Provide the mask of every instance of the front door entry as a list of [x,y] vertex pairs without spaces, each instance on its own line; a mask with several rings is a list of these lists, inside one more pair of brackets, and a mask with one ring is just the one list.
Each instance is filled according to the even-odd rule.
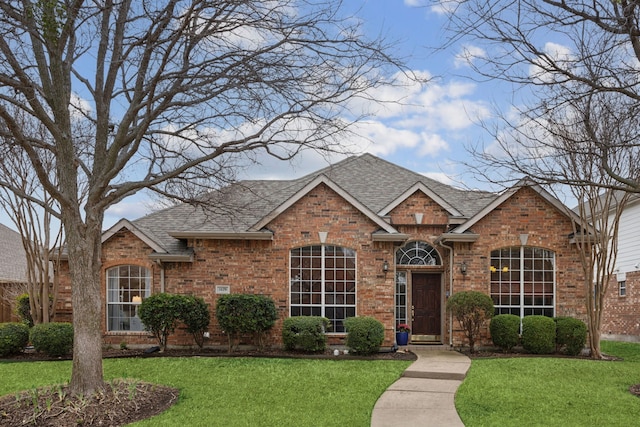
[[440,341],[441,337],[441,274],[412,273],[412,332],[411,336],[412,342],[417,342],[421,341],[425,342]]

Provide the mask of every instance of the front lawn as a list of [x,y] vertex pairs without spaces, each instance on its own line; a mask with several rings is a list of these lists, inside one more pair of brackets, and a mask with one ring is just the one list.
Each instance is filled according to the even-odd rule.
[[[158,384],[168,385],[181,389],[178,403],[161,415],[133,425],[143,426],[369,426],[372,409],[377,399],[388,386],[395,381],[411,362],[407,361],[373,361],[247,358],[193,358],[105,359],[104,364],[105,379],[120,378],[133,378]],[[26,390],[31,390],[41,386],[67,382],[70,378],[71,361],[57,362],[38,362],[0,363],[0,395]]]
[[527,357],[484,359],[474,359],[465,380],[458,390],[455,400],[457,410],[464,424],[469,427],[484,426],[626,426],[637,425],[640,418],[640,399],[629,392],[629,387],[640,382],[640,344],[612,342],[602,342],[602,350],[607,354],[625,359],[621,361],[601,361],[563,358]]

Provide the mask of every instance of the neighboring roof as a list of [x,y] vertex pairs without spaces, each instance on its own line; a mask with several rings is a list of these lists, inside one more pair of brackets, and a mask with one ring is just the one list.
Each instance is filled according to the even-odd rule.
[[0,283],[9,283],[13,282],[24,283],[27,281],[26,274],[27,268],[26,255],[20,234],[4,225],[0,223]]

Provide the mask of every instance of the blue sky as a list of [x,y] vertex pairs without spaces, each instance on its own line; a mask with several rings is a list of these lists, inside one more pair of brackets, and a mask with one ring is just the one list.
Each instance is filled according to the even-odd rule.
[[[490,118],[495,105],[504,105],[504,99],[510,99],[511,94],[502,91],[496,82],[479,83],[472,80],[469,68],[461,58],[462,45],[435,53],[432,48],[442,45],[448,35],[444,33],[446,17],[430,6],[428,0],[345,0],[346,9],[362,22],[365,31],[373,35],[383,34],[388,39],[397,41],[397,53],[406,59],[408,67],[421,75],[431,77],[431,82],[421,87],[415,85],[399,90],[389,90],[375,95],[384,99],[404,99],[403,105],[367,106],[369,110],[373,108],[376,114],[357,126],[357,131],[363,138],[353,138],[348,143],[358,153],[367,152],[412,170],[453,185],[463,185],[474,188],[491,189],[488,185],[479,180],[462,164],[470,158],[468,147],[481,141],[488,142],[489,135],[478,126],[478,120]],[[292,179],[326,166],[328,161],[316,153],[308,152],[291,163],[282,163],[270,158],[262,158],[261,163],[247,170],[240,178],[263,179]],[[154,209],[142,194],[109,208],[105,218],[105,229],[121,218],[135,219]],[[342,157],[332,157],[331,162],[339,161]]]
[[[405,59],[407,66],[417,74],[432,79],[425,85],[410,84],[401,89],[388,89],[371,95],[378,99],[388,100],[403,99],[403,104],[359,105],[354,103],[353,108],[356,112],[360,109],[376,113],[355,128],[358,134],[346,141],[354,155],[367,152],[417,172],[452,185],[492,190],[489,185],[477,179],[462,163],[471,159],[467,147],[479,142],[490,143],[490,137],[479,125],[477,121],[490,118],[495,105],[508,106],[504,100],[511,100],[512,94],[502,91],[496,82],[479,83],[473,80],[470,69],[461,56],[462,45],[434,53],[433,48],[443,44],[447,36],[444,30],[448,18],[433,7],[431,0],[344,0],[345,12],[363,25],[363,30],[373,37],[383,34],[388,40],[396,41],[394,52]],[[247,169],[239,179],[289,179],[299,177],[327,166],[329,161],[316,152],[306,152],[290,163],[279,162],[269,157],[260,158],[260,164]],[[139,193],[108,209],[105,216],[104,229],[108,228],[122,218],[136,219],[158,208],[157,201],[149,198],[143,193]],[[13,228],[10,219],[1,214],[0,222]],[[335,163],[345,157],[334,156],[330,161]],[[466,45],[467,50],[474,47]]]

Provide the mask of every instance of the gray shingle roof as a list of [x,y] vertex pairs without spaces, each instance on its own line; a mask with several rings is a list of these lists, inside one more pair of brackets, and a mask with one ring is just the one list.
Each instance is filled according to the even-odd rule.
[[13,282],[26,283],[26,273],[27,269],[26,256],[20,234],[0,223],[0,283],[11,283]]
[[148,236],[165,247],[168,252],[180,252],[186,249],[184,242],[169,236],[173,232],[222,233],[238,233],[246,231],[320,175],[324,175],[365,206],[374,212],[379,212],[395,200],[409,188],[420,182],[468,218],[478,212],[497,197],[492,193],[461,190],[439,182],[369,154],[354,156],[300,178],[292,180],[249,180],[236,183],[210,194],[207,199],[207,204],[197,206],[186,204],[182,204],[156,212],[131,222]]

